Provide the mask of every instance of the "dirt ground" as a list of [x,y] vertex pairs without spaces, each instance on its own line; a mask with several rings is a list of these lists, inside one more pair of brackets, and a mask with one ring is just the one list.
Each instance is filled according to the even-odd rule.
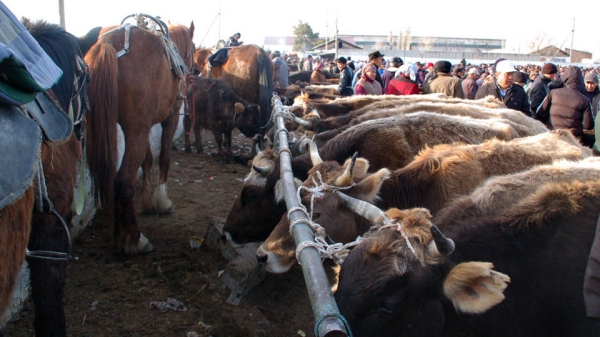
[[[174,204],[175,214],[164,216],[140,215],[138,219],[142,231],[154,246],[155,251],[147,255],[127,258],[115,255],[112,240],[112,224],[105,214],[99,213],[92,223],[74,243],[73,250],[74,259],[70,262],[65,289],[65,307],[68,335],[85,337],[116,336],[302,336],[311,336],[314,319],[301,270],[298,266],[284,275],[270,275],[235,306],[225,302],[230,293],[219,277],[228,262],[217,252],[211,251],[204,245],[193,249],[189,243],[192,238],[203,238],[214,217],[226,218],[234,199],[241,189],[243,179],[250,169],[239,163],[224,164],[205,154],[187,154],[181,151],[173,152],[168,185],[168,192]],[[31,300],[15,322],[8,324],[3,333],[8,337],[34,336],[33,325],[33,304]],[[160,310],[150,306],[150,302],[166,302],[169,297],[185,305],[186,311]],[[250,140],[235,132],[233,146],[235,154],[246,154],[250,146]],[[205,151],[216,152],[211,134],[205,131]],[[153,175],[157,175],[157,169],[153,166]]]

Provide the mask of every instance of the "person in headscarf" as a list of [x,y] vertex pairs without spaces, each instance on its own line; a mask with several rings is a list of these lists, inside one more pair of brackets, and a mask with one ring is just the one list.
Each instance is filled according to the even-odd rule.
[[321,61],[317,61],[314,65],[314,69],[311,74],[310,79],[310,83],[313,84],[320,84],[325,83],[327,82],[326,77],[323,71],[324,67],[324,65]]
[[416,81],[417,77],[418,69],[416,65],[412,63],[409,63],[401,65],[396,72],[396,77],[392,79],[389,83],[387,88],[385,92],[386,95],[410,95],[419,94],[419,87]]
[[369,62],[363,69],[361,79],[357,81],[354,91],[356,95],[379,95],[383,94],[382,86],[376,79],[377,69],[375,65]]

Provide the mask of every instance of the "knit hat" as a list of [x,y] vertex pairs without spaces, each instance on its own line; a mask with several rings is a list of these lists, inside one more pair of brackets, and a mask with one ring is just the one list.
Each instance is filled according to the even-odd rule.
[[449,73],[450,72],[452,68],[452,64],[448,61],[442,60],[436,62],[434,67],[437,72]]
[[587,84],[587,82],[598,83],[598,78],[596,74],[592,72],[585,74],[585,76],[584,80]]
[[552,74],[556,74],[558,71],[557,66],[552,63],[547,63],[543,66],[542,70],[542,74],[547,74],[551,75]]

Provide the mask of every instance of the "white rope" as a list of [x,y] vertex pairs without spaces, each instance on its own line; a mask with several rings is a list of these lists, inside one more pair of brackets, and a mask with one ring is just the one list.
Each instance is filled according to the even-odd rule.
[[[307,219],[300,218],[290,221],[290,235],[293,235],[292,232],[295,225],[299,223],[307,223],[313,230],[315,234],[314,241],[304,241],[297,245],[296,252],[296,257],[300,265],[299,255],[304,248],[311,247],[316,248],[320,255],[322,260],[328,258],[334,260],[337,264],[341,264],[350,251],[350,248],[358,244],[362,239],[360,236],[354,241],[344,244],[341,243],[329,244],[325,241],[326,233],[324,228],[316,222],[312,221],[313,215],[312,211],[314,207],[315,200],[321,198],[325,195],[324,191],[331,191],[346,190],[352,187],[353,185],[343,187],[339,187],[327,184],[323,182],[321,174],[317,170],[317,175],[319,182],[318,184],[313,176],[312,180],[315,186],[310,188],[305,186],[300,186],[297,190],[297,197],[299,202],[299,206],[288,210],[288,220],[292,211],[300,210],[307,216]],[[310,214],[302,202],[300,192],[304,190],[311,193]]]
[[381,231],[383,229],[390,229],[395,230],[400,233],[405,240],[408,248],[413,253],[415,257],[419,258],[407,235],[403,229],[404,228],[404,224],[403,222],[397,223],[395,219],[391,220],[390,220],[384,215],[383,214],[384,221],[384,225],[380,227],[379,227],[378,231]]

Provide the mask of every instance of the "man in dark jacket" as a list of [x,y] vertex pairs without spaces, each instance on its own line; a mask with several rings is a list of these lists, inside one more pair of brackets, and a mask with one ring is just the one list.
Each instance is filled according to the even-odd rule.
[[[384,62],[384,54],[382,54],[378,51],[374,51],[368,55],[369,59],[369,63],[375,64],[376,68],[376,69],[380,69]],[[380,74],[377,72],[375,80],[379,82],[382,88],[384,87],[384,84]]]
[[568,129],[577,137],[583,136],[583,129],[589,130],[593,129],[593,120],[591,104],[587,98],[581,92],[584,86],[583,81],[583,75],[580,68],[575,66],[569,66],[561,76],[564,87],[552,90],[548,94],[538,109],[537,114],[538,119],[542,121],[549,120],[547,126],[551,129]]
[[485,84],[478,89],[475,99],[480,99],[485,97],[491,95],[503,102],[508,108],[520,111],[530,117],[530,107],[527,95],[522,87],[513,83],[513,74],[517,71],[509,60],[502,60],[496,65],[495,70],[496,76],[494,81]]
[[590,318],[600,319],[600,219],[599,217],[595,237],[591,250],[584,278],[584,299],[587,315]]
[[402,59],[399,57],[393,57],[391,61],[390,61],[387,69],[385,69],[385,70],[381,76],[383,83],[383,90],[384,94],[387,89],[389,83],[392,79],[396,77],[395,75],[398,68],[402,66],[404,64]]
[[352,85],[352,81],[353,75],[352,71],[347,65],[347,61],[345,57],[339,57],[337,61],[337,65],[340,71],[339,76],[339,92],[341,96],[353,96],[354,92]]
[[594,72],[590,72],[584,76],[586,90],[584,94],[590,101],[592,105],[592,112],[595,118],[597,118],[597,114],[600,101],[600,90],[598,87],[598,77]]
[[548,63],[543,66],[541,76],[537,77],[528,90],[529,99],[530,103],[531,116],[536,117],[536,111],[546,97],[550,90],[549,85],[555,78],[558,70],[556,66],[552,63]]

